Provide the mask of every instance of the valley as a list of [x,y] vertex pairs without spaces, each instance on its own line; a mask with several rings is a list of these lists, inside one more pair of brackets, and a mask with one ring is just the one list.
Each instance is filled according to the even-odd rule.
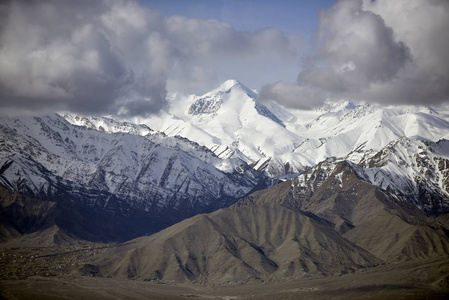
[[320,278],[307,278],[278,282],[249,282],[245,284],[226,286],[201,286],[189,284],[159,283],[135,280],[70,275],[66,274],[36,275],[23,279],[0,279],[0,297],[7,299],[60,299],[64,298],[75,299],[109,299],[113,298],[136,299],[214,299],[219,300],[244,299],[360,299],[368,296],[372,299],[447,299],[449,289],[447,276],[449,263],[447,259],[439,260],[411,261],[385,265],[344,275]]

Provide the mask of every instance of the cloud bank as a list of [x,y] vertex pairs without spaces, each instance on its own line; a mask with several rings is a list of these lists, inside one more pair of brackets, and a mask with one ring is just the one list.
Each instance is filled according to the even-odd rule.
[[36,0],[32,1],[11,1],[0,4],[0,101],[2,113],[67,110],[82,113],[119,115],[127,117],[134,116],[144,116],[158,111],[166,105],[167,84],[177,87],[188,87],[208,80],[213,72],[209,66],[220,64],[243,64],[247,62],[254,64],[275,58],[282,59],[296,56],[300,42],[296,36],[285,34],[274,28],[266,28],[253,33],[236,31],[229,24],[213,20],[192,19],[180,16],[162,17],[158,13],[131,1],[104,1]]
[[449,2],[445,0],[374,0],[340,0],[332,8],[321,12],[315,52],[310,56],[305,68],[300,72],[296,84],[287,84],[280,82],[262,87],[261,99],[273,99],[289,107],[308,108],[322,104],[327,99],[346,98],[370,101],[386,104],[395,104],[430,105],[449,101],[449,60],[446,55],[449,51]]

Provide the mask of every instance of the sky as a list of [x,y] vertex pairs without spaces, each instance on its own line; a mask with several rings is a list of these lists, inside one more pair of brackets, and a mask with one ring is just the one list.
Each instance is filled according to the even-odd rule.
[[143,5],[159,11],[163,15],[168,17],[172,15],[183,15],[190,18],[211,19],[215,19],[230,24],[238,31],[256,31],[262,28],[271,27],[275,27],[285,32],[294,33],[300,33],[306,36],[310,36],[316,29],[318,24],[318,15],[320,10],[327,9],[334,4],[337,0],[298,0],[294,1],[290,0],[222,0],[198,0],[194,1],[184,0],[140,0],[139,3]]
[[311,109],[328,101],[344,99],[370,101],[382,104],[435,105],[449,101],[449,34],[449,0],[316,0],[310,1],[226,0],[100,0],[96,1],[82,0],[11,0],[0,2],[0,115],[47,113],[58,111],[70,111],[75,113],[129,117],[147,117],[167,107],[167,96],[174,92],[202,94],[214,88],[227,79],[236,79],[250,88],[258,89],[260,100],[273,100],[286,107]]

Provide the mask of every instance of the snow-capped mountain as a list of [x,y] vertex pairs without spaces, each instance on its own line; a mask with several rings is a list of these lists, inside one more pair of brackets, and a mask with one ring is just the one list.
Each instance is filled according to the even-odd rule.
[[0,185],[36,198],[56,201],[64,196],[81,209],[95,209],[108,212],[112,215],[122,215],[134,218],[129,210],[137,211],[152,222],[147,228],[135,229],[136,233],[142,234],[158,230],[164,226],[154,225],[158,220],[165,226],[197,213],[213,210],[228,205],[251,191],[264,180],[264,176],[248,166],[245,162],[237,158],[222,159],[206,148],[182,138],[174,138],[156,133],[147,127],[128,124],[121,124],[109,119],[96,119],[104,122],[103,128],[96,128],[85,119],[79,121],[86,126],[73,125],[59,115],[53,116],[2,120],[0,127],[1,144],[0,153]]
[[274,176],[303,171],[305,167],[312,166],[332,156],[343,157],[352,151],[371,150],[379,150],[391,142],[404,136],[434,142],[444,138],[449,138],[449,107],[434,108],[405,106],[381,106],[365,103],[356,103],[346,100],[331,102],[320,108],[312,111],[287,109],[273,102],[263,103],[259,101],[257,93],[246,87],[236,80],[229,80],[216,89],[201,96],[179,97],[172,102],[169,110],[159,115],[143,121],[147,125],[170,136],[182,136],[205,146],[222,158],[238,157],[259,170],[265,170],[269,176]]
[[367,153],[363,159],[357,164],[362,167],[364,177],[367,181],[385,190],[392,192],[400,198],[413,204],[423,211],[429,214],[436,215],[449,212],[449,140],[441,140],[436,143],[432,142],[425,142],[404,137],[391,143],[376,153]]
[[[172,103],[172,109],[165,114],[145,121],[148,125],[170,136],[183,136],[209,148],[220,157],[224,158],[233,157],[238,157],[253,165],[254,169],[265,170],[271,175],[285,174],[286,164],[289,154],[305,139],[286,129],[282,120],[277,116],[265,105],[257,100],[257,94],[237,81],[229,80],[216,89],[202,96],[179,100]],[[290,170],[287,166],[288,172],[297,172],[302,169],[302,164],[293,164]]]
[[442,140],[436,143],[421,141],[404,137],[390,143],[379,151],[367,151],[363,153],[351,153],[347,158],[339,158],[331,157],[311,168],[295,178],[295,183],[305,198],[311,195],[330,178],[337,181],[340,188],[346,184],[349,178],[344,178],[343,173],[337,171],[343,163],[355,173],[359,179],[382,189],[394,196],[399,201],[413,205],[429,215],[437,215],[449,212],[449,140]]

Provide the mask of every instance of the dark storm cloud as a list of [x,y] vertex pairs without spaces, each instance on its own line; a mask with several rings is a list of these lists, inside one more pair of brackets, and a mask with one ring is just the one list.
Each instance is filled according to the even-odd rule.
[[[284,85],[286,92],[280,90],[280,83],[263,87],[264,92],[277,90],[277,94],[267,93],[261,95],[265,98],[269,95],[285,105],[301,108],[308,107],[312,102],[319,106],[327,98],[347,98],[365,100],[388,104],[437,104],[449,100],[449,61],[446,56],[449,51],[449,39],[447,33],[449,26],[449,6],[447,1],[404,0],[396,1],[378,0],[374,1],[350,0],[340,0],[331,8],[321,13],[317,39],[316,51],[308,62],[308,67],[299,74],[297,85]],[[295,102],[290,92],[295,90],[300,92]],[[313,95],[308,99],[303,96],[307,91]],[[283,99],[283,93],[289,96]]]
[[[0,97],[2,113],[36,111],[69,110],[82,113],[113,114],[126,116],[145,115],[158,111],[166,105],[167,80],[174,85],[202,79],[209,71],[206,66],[219,61],[225,64],[231,61],[256,61],[293,56],[297,53],[298,39],[270,27],[254,33],[237,32],[228,24],[213,20],[192,19],[180,16],[162,17],[156,12],[129,1],[50,1],[11,1],[0,5],[0,15],[5,17],[0,21]],[[196,75],[189,76],[193,69]]]

